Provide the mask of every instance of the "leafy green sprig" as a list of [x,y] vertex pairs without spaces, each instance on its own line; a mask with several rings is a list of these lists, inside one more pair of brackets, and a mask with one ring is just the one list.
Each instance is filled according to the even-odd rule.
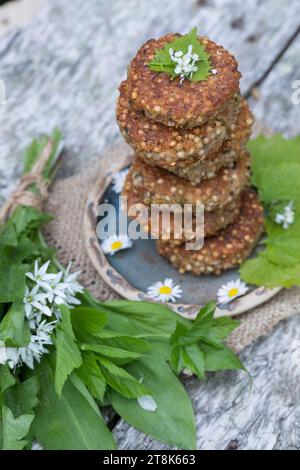
[[[300,178],[300,137],[285,139],[280,133],[268,138],[262,135],[248,143],[252,161],[252,184],[257,187],[260,198],[266,210],[266,222],[265,227],[267,236],[264,240],[264,249],[254,258],[246,261],[241,268],[241,278],[247,283],[260,286],[273,287],[283,286],[289,288],[300,283],[300,188],[299,184]],[[294,221],[286,228],[276,222],[276,214],[281,213],[284,207],[291,202],[295,213]]]
[[193,28],[188,34],[177,38],[173,41],[165,44],[163,48],[157,50],[154,57],[149,64],[149,68],[153,71],[166,73],[172,80],[179,77],[182,79],[187,79],[193,82],[205,81],[211,73],[212,67],[209,54],[206,51],[204,46],[199,40],[197,34],[197,28]]

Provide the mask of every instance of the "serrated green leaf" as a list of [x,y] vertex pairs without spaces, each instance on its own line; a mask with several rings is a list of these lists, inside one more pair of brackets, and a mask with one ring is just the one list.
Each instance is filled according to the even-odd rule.
[[16,417],[30,412],[38,405],[38,401],[39,383],[37,376],[33,376],[24,381],[25,382],[18,383],[8,389],[5,394],[6,403]]
[[130,351],[123,349],[113,347],[99,344],[95,344],[89,343],[87,344],[83,343],[80,348],[84,351],[92,351],[97,353],[108,358],[115,359],[120,359],[127,362],[138,358],[143,354]]
[[178,37],[170,43],[166,43],[163,48],[157,50],[154,57],[148,65],[150,69],[158,73],[163,72],[169,75],[171,79],[176,79],[179,75],[175,73],[176,63],[170,59],[170,49],[172,48],[174,52],[181,51],[185,54],[188,52],[188,48],[191,44],[193,47],[193,53],[197,53],[200,59],[194,63],[199,68],[191,75],[185,77],[189,80],[195,82],[206,80],[210,74],[212,66],[210,61],[210,57],[202,43],[198,40],[197,33],[197,29],[193,28],[188,34]]
[[136,398],[140,396],[149,394],[149,390],[141,383],[138,381],[123,368],[116,365],[103,357],[98,362],[105,380],[110,387],[115,390],[122,395],[127,398]]
[[70,312],[66,307],[62,306],[61,309],[62,321],[56,329],[56,357],[55,380],[55,386],[56,392],[60,395],[66,380],[69,375],[82,364],[82,358],[78,347],[75,340],[75,335],[74,335],[70,318]]
[[1,402],[1,398],[6,390],[13,386],[14,385],[16,381],[14,377],[11,373],[8,364],[1,364],[0,369],[0,405],[2,404]]
[[27,269],[27,266],[17,264],[17,265],[6,263],[0,263],[0,277],[1,281],[0,286],[0,303],[7,303],[16,302],[22,300],[25,290],[25,273]]
[[102,330],[107,323],[107,314],[103,313],[98,309],[89,307],[77,307],[71,310],[71,320],[74,330],[76,333],[77,338],[83,340],[84,342],[88,335],[97,336]]
[[17,302],[12,305],[2,320],[0,324],[0,338],[7,346],[12,347],[21,347],[25,346],[29,343],[30,339],[30,331],[28,323],[25,318],[25,315],[23,302]]
[[72,382],[73,376],[67,380],[62,391],[61,397],[57,396],[54,386],[53,356],[43,358],[41,364],[37,366],[36,371],[39,376],[41,387],[39,397],[40,401],[36,411],[36,416],[32,425],[34,434],[36,438],[46,450],[110,450],[115,449],[115,443],[100,414],[95,411],[96,403],[92,407],[93,398],[89,394],[89,400],[86,398],[87,390],[83,393],[84,387],[79,390],[78,383],[76,387]]
[[196,449],[196,440],[195,423],[193,411],[190,400],[183,386],[164,361],[158,355],[149,355],[134,362],[126,367],[128,372],[135,376],[137,380],[143,379],[143,383],[148,387],[150,393],[157,405],[156,411],[152,412],[144,410],[138,403],[137,400],[128,400],[116,392],[112,391],[110,393],[112,405],[117,413],[126,421],[133,426],[152,437],[168,444],[176,446],[183,449]]
[[103,401],[104,395],[106,388],[106,384],[105,379],[94,355],[88,352],[83,352],[82,356],[83,360],[82,364],[76,372],[78,376],[86,386],[92,395],[98,400]]
[[[254,285],[270,287],[290,287],[300,284],[299,268],[300,264],[300,191],[299,185],[300,175],[300,136],[293,139],[285,139],[281,134],[276,134],[269,138],[261,136],[249,142],[248,147],[251,153],[252,162],[253,184],[257,186],[261,198],[267,209],[266,232],[265,249],[259,253],[257,257],[246,261],[240,269],[241,278],[246,282]],[[276,213],[281,212],[282,207],[292,201],[295,212],[295,222],[286,229],[274,222]]]
[[212,372],[222,370],[233,370],[240,369],[245,370],[244,366],[237,356],[228,348],[224,346],[223,349],[219,349],[217,350],[211,347],[206,345],[202,345],[201,349],[204,355],[205,365],[205,370]]
[[14,417],[11,411],[8,407],[4,406],[2,408],[2,450],[22,450],[27,443],[27,441],[22,439],[28,434],[30,426],[33,420],[34,416],[33,414],[22,415],[17,418]]

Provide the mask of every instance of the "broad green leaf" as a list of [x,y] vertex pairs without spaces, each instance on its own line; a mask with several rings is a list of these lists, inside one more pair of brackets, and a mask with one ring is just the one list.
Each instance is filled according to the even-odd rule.
[[28,414],[22,415],[17,418],[14,417],[10,409],[4,406],[2,408],[2,450],[22,450],[27,443],[27,441],[22,439],[28,434],[30,426],[34,417],[34,414]]
[[183,364],[184,368],[186,368],[190,370],[194,373],[201,379],[205,377],[205,364],[204,355],[197,345],[191,345],[183,348],[182,355]]
[[188,79],[194,82],[205,80],[209,77],[212,66],[210,61],[210,57],[202,44],[197,37],[197,29],[193,28],[188,34],[178,37],[170,43],[166,43],[163,48],[157,50],[154,57],[148,65],[150,69],[156,72],[165,72],[173,79],[179,76],[175,72],[176,63],[170,59],[170,48],[172,48],[174,52],[181,51],[185,54],[188,52],[188,48],[191,44],[193,47],[193,53],[198,54],[199,60],[194,64],[199,68]]
[[115,391],[110,392],[112,406],[123,419],[133,426],[156,439],[171,445],[184,449],[196,449],[196,440],[195,423],[193,411],[189,398],[184,388],[165,362],[158,355],[151,355],[142,358],[127,366],[128,372],[135,376],[137,380],[143,379],[143,383],[150,390],[150,394],[157,404],[157,408],[155,412],[146,411],[138,404],[137,400],[128,400]]
[[28,323],[25,318],[25,315],[23,302],[18,302],[13,304],[2,320],[0,324],[0,340],[5,342],[6,346],[15,347],[20,347],[25,346],[29,343],[30,339],[30,331]]
[[27,266],[17,264],[17,265],[6,263],[0,263],[0,277],[1,281],[0,286],[0,303],[8,303],[22,300],[25,290],[25,273],[27,269]]
[[249,284],[268,287],[271,288],[282,286],[283,287],[290,288],[294,285],[300,285],[300,263],[289,267],[282,267],[269,261],[267,257],[262,253],[254,259],[250,259],[243,264],[240,270],[240,274],[242,279]]
[[[80,390],[68,379],[65,384],[60,398],[57,394],[54,387],[54,372],[51,357],[46,357],[36,369],[41,386],[39,397],[40,400],[39,405],[36,409],[36,416],[33,423],[33,432],[37,439],[46,450],[110,450],[115,449],[115,444],[112,436],[100,415],[96,413],[94,407],[91,406],[92,396],[88,401]],[[84,393],[89,393],[86,389]]]
[[103,328],[107,323],[107,314],[102,313],[99,309],[88,307],[77,307],[71,311],[71,321],[75,332],[78,339],[85,341],[86,335],[97,335],[101,332]]
[[82,344],[80,348],[84,351],[92,351],[100,354],[115,361],[116,360],[120,360],[124,363],[136,359],[141,356],[141,354],[123,349],[113,347],[99,344],[94,344],[90,343],[88,344]]
[[87,352],[83,352],[82,356],[83,360],[82,364],[76,373],[81,380],[86,386],[92,395],[98,400],[103,401],[104,395],[106,388],[106,384],[105,379],[98,364],[94,354]]
[[205,365],[205,370],[210,371],[216,371],[228,369],[229,370],[241,369],[245,370],[244,366],[239,359],[229,348],[225,347],[217,350],[209,346],[203,345],[202,344],[201,348],[204,355]]
[[5,394],[6,403],[16,417],[27,413],[32,411],[38,404],[39,382],[37,376],[33,375],[33,376],[29,378],[23,382],[15,384],[15,385],[7,390]]
[[56,357],[55,380],[55,388],[58,394],[60,395],[65,382],[68,376],[82,364],[82,358],[79,349],[76,343],[70,319],[70,312],[66,307],[62,306],[61,309],[62,320],[56,330]]
[[2,365],[1,363],[0,368],[0,406],[2,403],[2,397],[5,391],[10,388],[14,385],[16,381],[14,377],[11,373],[8,364],[7,364]]
[[135,398],[140,396],[149,394],[149,390],[141,383],[134,377],[128,373],[125,369],[118,366],[103,357],[101,357],[98,361],[103,375],[107,383],[112,388],[122,395],[127,398]]

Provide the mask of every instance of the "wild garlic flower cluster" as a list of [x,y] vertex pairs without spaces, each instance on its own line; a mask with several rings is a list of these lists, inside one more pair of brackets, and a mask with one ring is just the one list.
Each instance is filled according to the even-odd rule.
[[194,64],[199,60],[199,55],[192,52],[193,46],[190,44],[188,47],[188,51],[185,55],[182,51],[178,51],[174,52],[172,48],[169,49],[170,59],[177,64],[175,68],[175,74],[179,75],[181,79],[181,83],[185,78],[192,78],[193,73],[197,71],[198,67]]
[[50,262],[50,260],[40,267],[36,260],[33,272],[27,272],[26,276],[32,286],[26,285],[23,301],[24,309],[24,315],[28,322],[31,334],[29,345],[20,348],[8,347],[0,343],[0,364],[8,363],[9,367],[13,369],[25,363],[30,369],[34,369],[34,361],[40,362],[42,355],[49,352],[46,347],[53,344],[51,335],[61,318],[59,306],[64,305],[70,308],[81,303],[76,297],[76,294],[83,292],[83,287],[76,281],[79,271],[70,274],[71,263],[68,267],[65,273],[61,271],[57,273],[47,273]]

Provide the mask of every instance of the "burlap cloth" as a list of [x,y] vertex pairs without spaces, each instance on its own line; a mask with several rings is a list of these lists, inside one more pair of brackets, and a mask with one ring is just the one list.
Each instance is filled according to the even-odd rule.
[[[68,178],[55,182],[52,187],[49,199],[46,203],[45,210],[54,216],[54,220],[45,227],[44,234],[49,246],[56,248],[59,261],[65,266],[72,260],[72,268],[81,270],[80,281],[96,298],[103,301],[108,300],[120,299],[117,293],[112,290],[102,279],[93,266],[86,251],[83,230],[83,217],[87,198],[99,175],[107,173],[108,161],[112,174],[118,167],[118,152],[115,147],[112,152],[108,152],[101,161],[88,167],[85,171]],[[241,322],[239,326],[231,335],[227,343],[234,350],[238,352],[260,337],[268,335],[279,322],[300,312],[300,287],[295,287],[289,290],[283,290],[268,302],[238,317]]]

